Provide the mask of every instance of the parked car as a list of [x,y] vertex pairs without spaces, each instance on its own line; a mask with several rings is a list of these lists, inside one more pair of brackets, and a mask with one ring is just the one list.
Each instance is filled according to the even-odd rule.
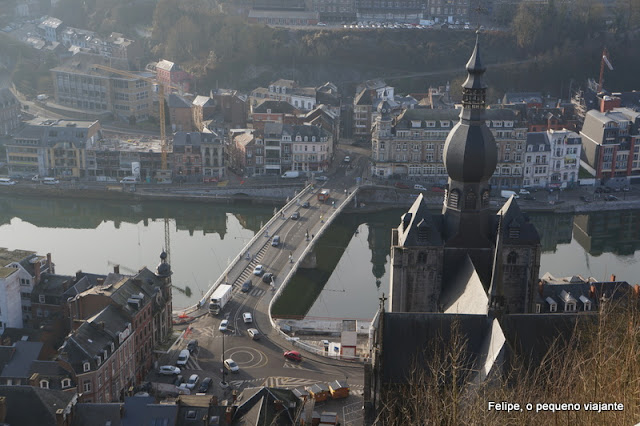
[[301,361],[302,359],[302,357],[300,353],[296,351],[287,351],[283,353],[284,357],[285,358],[292,361]]
[[297,212],[295,212],[291,215],[291,219],[294,220],[298,220],[300,217],[300,213],[296,211]]
[[530,191],[524,188],[522,188],[519,190],[519,194],[522,195],[530,195]]
[[187,349],[188,349],[190,353],[192,353],[198,350],[199,346],[198,341],[197,339],[193,339],[189,341],[187,345]]
[[265,273],[262,277],[262,281],[266,283],[271,283],[275,278],[274,274],[270,273]]
[[301,206],[303,207],[301,208],[310,208],[310,203],[308,201],[304,201],[306,202],[303,202]]
[[233,359],[229,358],[224,361],[224,367],[228,370],[233,373],[235,373],[239,372],[239,367],[235,362]]
[[209,389],[210,386],[212,382],[212,378],[208,377],[206,377],[201,383],[199,388],[198,391],[198,392],[202,393],[206,393]]
[[582,195],[584,196],[580,196],[580,198],[583,202],[588,203],[592,201],[590,197],[586,196]]
[[402,189],[409,189],[409,186],[401,182],[396,182],[394,186],[397,188]]
[[259,276],[263,274],[264,270],[264,269],[263,265],[259,264],[254,268],[253,273],[254,275]]
[[350,163],[351,159],[350,156],[346,155],[348,156],[345,156],[343,161],[346,163]]
[[161,375],[176,375],[180,374],[181,370],[177,367],[172,365],[164,365],[159,368],[158,373]]
[[532,195],[528,194],[524,194],[520,196],[522,199],[527,200],[535,201],[537,199]]
[[180,386],[184,381],[184,377],[181,375],[177,375],[173,383],[176,386]]
[[183,366],[187,364],[190,355],[190,351],[186,349],[183,349],[179,354],[178,359],[176,363],[178,365]]
[[186,383],[186,387],[191,390],[192,389],[194,389],[197,384],[199,380],[199,376],[196,374],[192,374]]
[[417,184],[415,184],[413,189],[416,190],[422,191],[426,191],[426,189],[423,185]]
[[250,337],[254,340],[259,340],[260,338],[260,333],[257,329],[253,328],[246,329],[249,336]]
[[443,188],[439,186],[433,186],[429,189],[433,192],[445,193],[443,192],[445,192],[444,188]]
[[242,284],[241,288],[241,292],[246,293],[248,293],[252,288],[252,284],[251,280],[247,280]]
[[252,314],[248,312],[244,312],[246,313],[243,313],[243,320],[245,324],[248,323],[253,323]]
[[316,175],[315,178],[316,181],[328,181],[329,178],[325,176],[321,175]]
[[224,332],[226,332],[228,329],[228,325],[229,321],[225,319],[226,320],[222,320],[219,326],[219,331]]
[[54,178],[44,178],[42,181],[43,184],[51,185],[55,185],[59,184],[59,180],[58,180]]
[[612,195],[605,195],[604,198],[605,201],[618,201],[618,198],[616,196]]

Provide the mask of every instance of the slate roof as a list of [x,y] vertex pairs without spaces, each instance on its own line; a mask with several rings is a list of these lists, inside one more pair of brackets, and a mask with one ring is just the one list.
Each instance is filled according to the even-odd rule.
[[128,426],[153,425],[171,426],[176,425],[176,420],[178,408],[175,404],[155,404],[155,397],[147,396],[132,396],[125,398],[124,409],[123,415],[121,419],[121,426]]
[[[75,276],[44,273],[42,273],[40,282],[35,285],[31,293],[54,296],[61,296],[67,289],[63,288],[66,284],[68,289],[73,283]],[[35,300],[37,300],[36,296]]]
[[486,346],[485,341],[490,335],[491,327],[491,320],[485,315],[426,313],[394,313],[384,312],[382,320],[382,339],[384,360],[390,360],[382,363],[381,379],[383,383],[405,384],[411,376],[412,366],[416,364],[421,365],[427,365],[437,351],[447,351],[450,347],[449,343],[455,329],[466,341],[466,362],[470,368],[479,360],[486,357],[481,353]]
[[180,131],[175,133],[173,139],[173,143],[174,147],[183,147],[189,145],[198,147],[204,144],[210,144],[215,143],[217,138],[220,144],[219,137],[216,133],[198,132],[188,132]]
[[542,103],[542,94],[538,92],[509,92],[504,95],[502,104],[528,103]]
[[441,216],[434,217],[429,211],[426,203],[424,200],[423,194],[419,194],[410,209],[402,217],[402,221],[398,228],[398,245],[407,247],[424,246],[439,246],[443,245],[441,233]]
[[328,137],[329,133],[320,127],[312,125],[307,124],[303,125],[286,125],[286,123],[283,127],[283,134],[291,135],[292,142],[301,143],[295,140],[297,136],[301,136],[303,143],[305,135],[309,140],[306,142],[311,142],[313,136],[317,137],[316,138],[316,142],[319,142],[321,137]]
[[252,113],[267,113],[267,110],[270,109],[272,114],[292,114],[296,112],[296,108],[288,102],[284,101],[278,101],[269,99],[265,99],[260,103],[252,108]]
[[77,397],[77,393],[45,389],[37,387],[25,386],[3,386],[0,386],[0,396],[4,396],[6,400],[7,413],[4,422],[10,425],[21,425],[56,426],[56,421],[55,412],[59,409],[66,409]]
[[43,346],[43,342],[20,341],[22,340],[14,342],[13,347],[15,348],[10,359],[4,366],[0,375],[0,377],[7,378],[22,378],[26,379],[30,377],[30,370],[32,362],[38,360]]
[[166,71],[173,71],[177,70],[177,66],[173,62],[166,60],[163,59],[157,63],[156,68],[159,69]]
[[[239,397],[236,411],[233,417],[233,424],[252,425],[293,425],[296,413],[301,402],[291,390],[263,387],[258,388],[245,388]],[[280,413],[276,410],[274,402],[277,400],[283,401],[284,411]],[[291,403],[294,407],[289,407]]]
[[196,96],[192,103],[193,105],[203,107],[215,107],[214,100],[207,96]]
[[[180,395],[176,401],[178,408],[176,422],[176,426],[200,426],[204,424],[213,424],[218,425],[227,424],[224,420],[226,407],[214,404],[216,398],[211,395]],[[211,423],[203,422],[203,419],[209,419],[217,417],[220,423]]]
[[[53,72],[63,72],[75,74],[80,74],[106,78],[112,74],[110,72],[93,67],[94,64],[104,65],[109,67],[127,71],[129,70],[128,60],[110,57],[105,57],[100,55],[87,53],[77,53],[62,64],[50,70]],[[127,77],[117,75],[119,79],[127,79]]]
[[248,145],[255,140],[253,134],[248,133],[244,133],[239,135],[238,135],[233,139],[236,143],[246,147]]
[[183,97],[177,94],[173,93],[171,93],[168,98],[167,104],[169,108],[191,108],[191,103],[188,101]]
[[[548,152],[551,150],[550,144],[548,140],[546,132],[527,132],[526,145],[528,146],[532,146],[534,147],[532,152]],[[540,145],[544,145],[544,150],[540,151],[539,148]]]
[[444,313],[453,314],[469,314],[486,315],[488,311],[488,298],[481,280],[468,254],[464,260],[447,280],[443,282],[442,291],[440,298],[440,304]]
[[112,426],[121,426],[120,411],[124,404],[118,403],[78,403],[75,408],[74,416],[72,421],[71,426],[104,426],[108,424]]
[[518,203],[515,197],[510,197],[504,204],[497,214],[498,218],[502,218],[501,236],[503,244],[514,245],[521,244],[523,245],[540,244],[540,237],[533,223],[531,223],[527,215],[520,210]]
[[32,362],[29,372],[30,377],[33,373],[37,373],[42,376],[50,378],[58,377],[60,378],[69,377],[70,373],[60,366],[59,362],[53,361],[41,361],[37,360]]

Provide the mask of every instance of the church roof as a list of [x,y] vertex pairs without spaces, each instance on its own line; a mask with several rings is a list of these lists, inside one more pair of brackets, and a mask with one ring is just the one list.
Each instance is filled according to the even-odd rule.
[[426,203],[422,194],[420,194],[407,213],[402,216],[402,221],[398,228],[398,245],[405,246],[427,246],[442,245],[443,241],[441,237],[440,224],[440,217],[434,218],[428,210]]
[[498,212],[497,216],[502,218],[501,236],[503,244],[539,244],[540,238],[535,226],[530,221],[527,215],[523,213],[520,209],[516,199],[513,197],[509,198]]
[[443,281],[443,287],[440,299],[440,304],[444,313],[453,314],[471,314],[486,315],[488,311],[488,300],[487,295],[481,280],[475,267],[468,254],[464,260],[453,273],[451,279]]

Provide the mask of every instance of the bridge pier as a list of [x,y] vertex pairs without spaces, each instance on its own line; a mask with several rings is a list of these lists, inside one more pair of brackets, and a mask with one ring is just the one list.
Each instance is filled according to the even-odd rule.
[[299,268],[310,269],[315,269],[317,266],[317,261],[316,254],[314,249],[311,249],[307,254],[301,261],[299,265]]

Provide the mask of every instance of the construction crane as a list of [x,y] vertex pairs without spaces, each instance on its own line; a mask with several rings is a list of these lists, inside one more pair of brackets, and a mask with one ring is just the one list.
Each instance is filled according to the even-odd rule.
[[167,163],[167,155],[168,149],[167,145],[165,122],[165,117],[164,94],[165,86],[170,89],[181,90],[180,88],[172,85],[158,82],[154,78],[146,77],[127,71],[122,70],[99,64],[93,64],[94,68],[99,69],[126,77],[145,81],[151,84],[158,84],[158,89],[160,130],[161,148],[161,169],[156,172],[156,180],[160,183],[171,183],[171,172],[168,168]]
[[613,71],[613,67],[608,58],[609,54],[607,48],[606,50],[606,46],[603,50],[601,62],[600,73],[599,79],[598,88],[597,92],[600,93],[601,92],[603,88],[604,76],[604,67],[606,63],[606,65],[610,71]]
[[[156,172],[156,180],[161,183],[171,183],[171,172],[168,168],[167,163],[167,151],[168,153],[165,123],[164,90],[165,86],[171,89],[181,90],[180,88],[167,84],[163,84],[158,82],[153,78],[141,76],[133,73],[94,63],[93,67],[99,69],[129,78],[142,80],[152,84],[157,84],[158,86],[160,133],[161,145],[161,169]],[[170,264],[170,235],[169,218],[165,214],[164,223],[164,232],[165,246],[164,250],[167,255],[166,261]]]

